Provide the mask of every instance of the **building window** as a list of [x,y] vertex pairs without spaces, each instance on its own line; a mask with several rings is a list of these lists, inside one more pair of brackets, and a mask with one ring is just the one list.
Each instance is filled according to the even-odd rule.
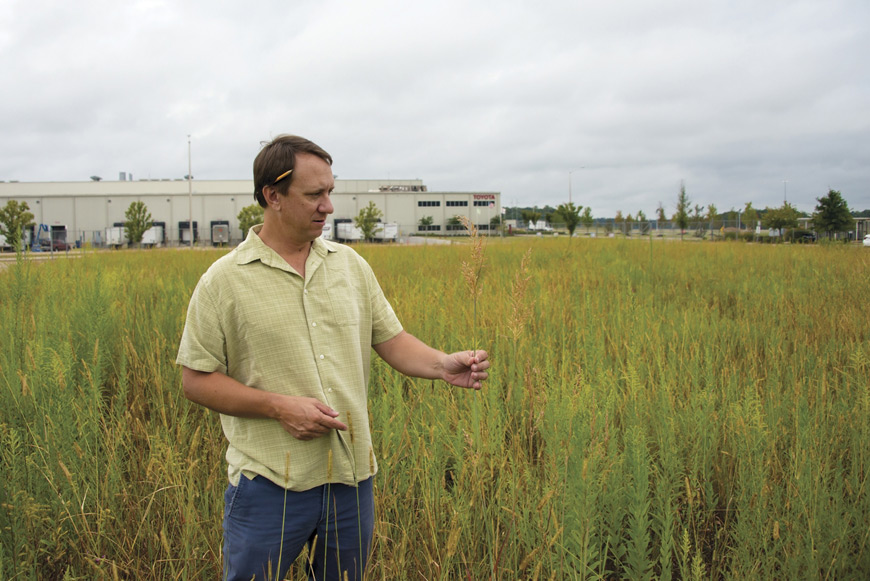
[[477,200],[475,201],[474,202],[474,206],[477,207],[488,207],[490,203],[493,203],[491,201],[483,200]]
[[434,225],[418,225],[418,231],[438,231],[442,230],[440,225],[436,225],[432,224]]
[[418,201],[418,207],[440,207],[441,204],[440,201]]
[[467,207],[469,202],[465,201],[449,200],[447,201],[446,202],[446,206],[449,207]]

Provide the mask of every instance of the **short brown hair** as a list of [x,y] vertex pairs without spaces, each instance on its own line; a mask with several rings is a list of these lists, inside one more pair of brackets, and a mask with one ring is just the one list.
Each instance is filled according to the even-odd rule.
[[[310,140],[295,135],[283,134],[276,137],[270,142],[262,142],[262,148],[256,157],[253,164],[254,184],[254,197],[261,207],[266,208],[267,204],[263,192],[264,187],[275,185],[280,176],[295,168],[296,153],[308,153],[318,156],[331,166],[333,162],[332,157],[324,150]],[[292,172],[276,186],[280,194],[286,195],[293,177]]]

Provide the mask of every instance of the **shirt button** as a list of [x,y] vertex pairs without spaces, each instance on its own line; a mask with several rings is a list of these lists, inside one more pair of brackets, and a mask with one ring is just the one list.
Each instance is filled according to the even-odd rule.
[[328,392],[331,393],[333,392],[333,388],[328,388]]
[[319,357],[322,361],[325,357],[322,353]]
[[316,327],[317,325],[316,321],[315,323],[314,321],[312,324],[312,327]]
[[305,288],[303,292],[306,296],[308,294],[308,290],[306,289]]

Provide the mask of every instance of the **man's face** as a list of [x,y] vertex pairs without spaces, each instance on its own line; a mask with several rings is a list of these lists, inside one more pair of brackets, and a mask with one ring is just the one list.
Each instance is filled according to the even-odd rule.
[[298,242],[310,242],[321,235],[327,216],[335,210],[329,197],[334,187],[334,179],[331,166],[327,162],[313,154],[301,153],[296,155],[291,184],[286,196],[277,196],[277,217],[285,234]]

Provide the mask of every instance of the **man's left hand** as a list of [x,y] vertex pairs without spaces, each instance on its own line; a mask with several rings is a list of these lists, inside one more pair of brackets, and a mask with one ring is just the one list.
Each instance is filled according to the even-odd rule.
[[490,366],[487,352],[482,350],[463,351],[445,355],[442,365],[443,371],[443,380],[453,385],[466,388],[478,389],[482,388],[482,382],[488,378],[487,370]]

